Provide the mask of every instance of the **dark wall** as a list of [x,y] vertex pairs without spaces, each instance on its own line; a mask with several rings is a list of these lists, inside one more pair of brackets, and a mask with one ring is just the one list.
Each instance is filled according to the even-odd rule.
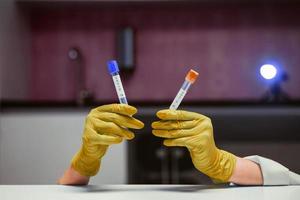
[[261,5],[257,4],[241,5],[237,4],[227,5],[212,4],[154,5],[140,4],[136,5],[108,6],[80,6],[76,5],[44,7],[37,9],[32,9],[30,13],[32,26],[32,56],[31,99],[36,100],[56,100],[60,101],[71,100],[75,98],[75,68],[73,63],[67,58],[68,49],[75,46],[82,52],[85,78],[84,84],[94,95],[98,101],[116,101],[116,96],[112,81],[106,70],[106,61],[116,56],[116,33],[121,27],[130,26],[136,30],[136,70],[131,74],[123,74],[122,76],[126,93],[130,101],[167,101],[172,100],[180,86],[187,71],[192,67],[200,72],[200,76],[185,100],[252,100],[257,99],[265,92],[264,83],[258,75],[258,67],[265,62],[273,61],[287,70],[291,77],[285,88],[292,98],[299,99],[300,71],[300,5]]

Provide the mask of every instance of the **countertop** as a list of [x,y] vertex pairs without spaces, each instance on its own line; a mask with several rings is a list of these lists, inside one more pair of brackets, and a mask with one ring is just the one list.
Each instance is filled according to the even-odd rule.
[[300,186],[260,186],[250,187],[227,186],[205,185],[99,185],[77,186],[45,185],[0,185],[0,194],[1,200],[9,200],[20,199],[29,200],[41,199],[45,200],[50,199],[62,200],[76,199],[85,200],[92,199],[115,200],[126,199],[130,200],[134,199],[153,200],[165,199],[175,200],[184,199],[182,200],[193,199],[209,200],[216,199],[221,200],[234,199],[250,199],[277,200],[281,199],[290,200],[294,200],[299,199],[300,193]]

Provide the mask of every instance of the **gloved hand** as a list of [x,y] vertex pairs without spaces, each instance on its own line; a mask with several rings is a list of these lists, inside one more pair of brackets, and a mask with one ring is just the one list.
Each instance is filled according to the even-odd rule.
[[81,148],[73,158],[71,164],[72,168],[84,176],[92,176],[96,175],[99,170],[100,166],[101,159],[104,155],[109,145],[113,144],[122,143],[123,138],[129,140],[134,139],[134,133],[126,128],[139,129],[143,128],[144,124],[140,121],[132,117],[138,110],[134,107],[123,104],[111,104],[107,105],[101,106],[91,110],[86,119],[82,139],[82,144]]
[[187,147],[190,153],[194,165],[198,170],[212,178],[217,182],[227,182],[231,176],[235,167],[236,161],[236,157],[231,153],[218,149],[215,144],[213,134],[213,127],[210,118],[200,114],[192,112],[176,110],[162,110],[157,113],[157,117],[161,119],[161,121],[153,122],[152,125],[153,130],[152,133],[156,136],[165,138],[164,143],[165,146],[178,146]]

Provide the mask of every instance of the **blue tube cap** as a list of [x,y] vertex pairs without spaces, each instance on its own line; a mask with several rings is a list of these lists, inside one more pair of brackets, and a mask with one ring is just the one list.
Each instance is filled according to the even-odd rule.
[[118,73],[119,71],[118,65],[116,60],[111,60],[107,62],[107,66],[110,74]]

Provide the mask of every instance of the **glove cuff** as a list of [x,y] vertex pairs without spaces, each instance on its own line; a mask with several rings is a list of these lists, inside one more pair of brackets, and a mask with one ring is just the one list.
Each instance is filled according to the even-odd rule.
[[213,168],[206,173],[206,174],[212,178],[214,183],[224,183],[228,182],[234,171],[236,164],[236,156],[233,154],[223,150],[218,150],[219,153],[218,154],[217,159]]
[[91,158],[84,154],[84,150],[82,147],[74,156],[72,159],[71,164],[72,168],[77,171],[80,175],[85,176],[89,176],[87,177],[93,176],[97,174],[100,168],[100,159]]

